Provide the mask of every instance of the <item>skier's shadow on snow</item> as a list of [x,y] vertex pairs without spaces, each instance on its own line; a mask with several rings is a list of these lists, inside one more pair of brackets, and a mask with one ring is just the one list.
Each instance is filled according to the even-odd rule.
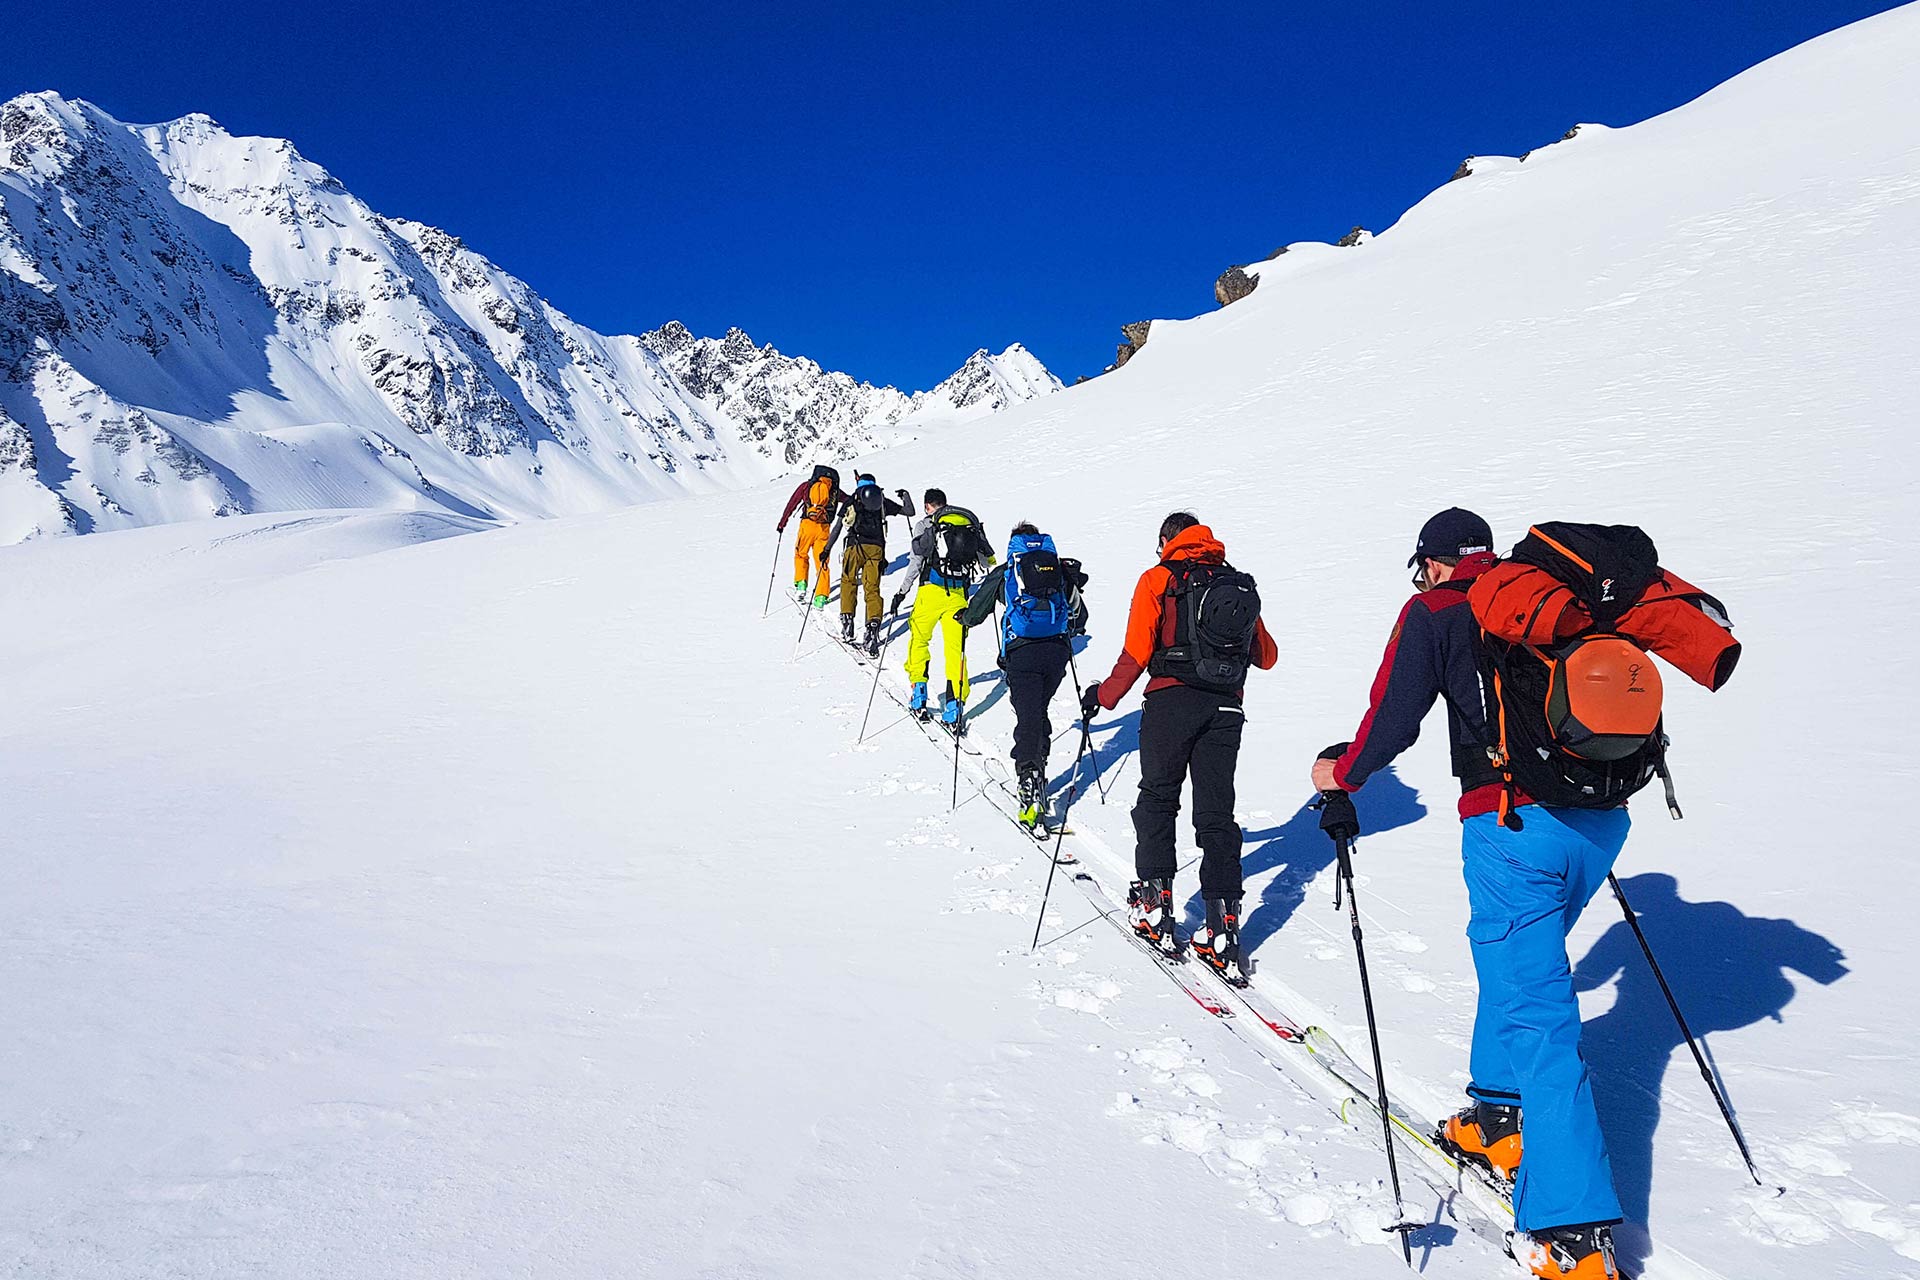
[[[1771,1019],[1778,1021],[1796,993],[1788,969],[1826,986],[1848,975],[1844,953],[1828,939],[1787,919],[1749,917],[1727,902],[1686,902],[1669,874],[1642,874],[1623,881],[1623,887],[1682,1010],[1711,1066],[1710,1035]],[[1661,1118],[1662,1091],[1670,1064],[1685,1087],[1700,1089],[1701,1123],[1719,1128],[1719,1119],[1658,985],[1627,922],[1621,918],[1580,960],[1574,971],[1574,988],[1586,992],[1614,982],[1617,996],[1611,1010],[1584,1024],[1581,1049],[1589,1067],[1617,1190],[1629,1224],[1646,1223],[1652,1189],[1653,1139]],[[1637,1275],[1648,1251],[1649,1240],[1637,1225],[1617,1233],[1622,1266]],[[1728,1187],[1736,1187],[1743,1176],[1730,1135],[1714,1132],[1710,1140],[1726,1144]],[[1618,909],[1610,890],[1603,887],[1592,906]],[[1737,1117],[1738,1099],[1718,1081]]]
[[[1090,728],[1090,749],[1079,762],[1076,776],[1076,760],[1081,750],[1077,728],[1066,741],[1074,753],[1065,759],[1060,773],[1050,783],[1049,794],[1056,793],[1079,777],[1082,797],[1099,788],[1107,792],[1109,802],[1113,801],[1112,789],[1127,761],[1138,749],[1141,711],[1137,709],[1125,715],[1111,719],[1096,717]],[[1079,725],[1078,708],[1067,711],[1071,725]],[[1061,723],[1057,718],[1054,722],[1057,734]],[[1064,682],[1062,687],[1070,694],[1071,690]]]
[[[1319,827],[1320,813],[1307,807],[1308,801],[1281,826],[1243,833],[1242,874],[1249,878],[1283,867],[1262,889],[1259,900],[1243,911],[1240,936],[1243,952],[1252,956],[1261,944],[1279,932],[1305,900],[1308,884],[1335,861],[1334,844]],[[1416,790],[1402,781],[1391,765],[1374,776],[1354,797],[1363,835],[1378,834],[1419,821],[1428,813]],[[1188,911],[1194,922],[1204,919],[1204,904],[1196,896]]]

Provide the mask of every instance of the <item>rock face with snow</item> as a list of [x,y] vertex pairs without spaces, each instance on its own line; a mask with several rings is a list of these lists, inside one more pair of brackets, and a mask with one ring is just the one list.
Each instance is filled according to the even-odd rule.
[[808,358],[785,355],[770,344],[758,345],[737,327],[721,338],[697,337],[677,320],[639,338],[691,392],[718,407],[750,442],[790,467],[817,453],[848,456],[880,447],[879,430],[913,421],[991,413],[1060,389],[1061,383],[1017,342],[998,355],[979,349],[956,372],[929,391],[909,393],[856,380],[846,373],[826,370]]
[[973,417],[999,411],[1061,389],[1061,383],[1041,362],[1017,342],[995,356],[983,348],[975,352],[958,371],[931,390],[915,397],[915,414],[922,417],[957,416]]
[[[644,339],[603,336],[573,322],[523,283],[439,228],[380,216],[283,140],[235,137],[198,114],[157,127],[128,126],[90,105],[43,92],[0,105],[0,541],[243,512],[335,507],[434,508],[497,520],[554,515],[751,482],[821,457],[843,457],[876,446],[875,428],[902,421],[929,398],[876,387],[754,345],[737,331],[708,350],[673,325]],[[1015,347],[1039,372],[1007,378],[995,407],[1059,385]]]
[[1258,283],[1257,277],[1249,276],[1242,267],[1233,266],[1216,279],[1214,290],[1216,302],[1223,307],[1252,294]]

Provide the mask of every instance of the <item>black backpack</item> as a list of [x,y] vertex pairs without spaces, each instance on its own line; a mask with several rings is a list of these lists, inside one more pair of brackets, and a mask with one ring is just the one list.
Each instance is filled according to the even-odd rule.
[[1227,565],[1181,560],[1161,562],[1169,575],[1163,601],[1160,642],[1149,664],[1150,675],[1174,679],[1201,690],[1228,696],[1239,696],[1253,660],[1253,648],[1262,606],[1254,578]]
[[886,498],[876,484],[866,483],[857,487],[852,496],[851,528],[852,542],[871,545],[883,545],[885,540]]
[[991,554],[976,517],[965,509],[948,506],[933,517],[933,567],[941,577],[957,583],[973,583]]

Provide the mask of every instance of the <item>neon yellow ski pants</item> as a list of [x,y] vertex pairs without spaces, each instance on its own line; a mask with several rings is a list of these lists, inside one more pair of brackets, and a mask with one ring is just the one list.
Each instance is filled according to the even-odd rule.
[[910,616],[910,637],[905,669],[912,682],[927,681],[933,632],[937,624],[942,632],[945,677],[955,697],[964,703],[968,697],[969,685],[964,646],[965,631],[955,615],[966,604],[966,591],[957,587],[943,587],[928,583],[921,586],[915,596]]

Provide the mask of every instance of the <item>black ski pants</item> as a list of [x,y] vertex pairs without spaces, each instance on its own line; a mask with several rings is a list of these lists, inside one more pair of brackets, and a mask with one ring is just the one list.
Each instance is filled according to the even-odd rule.
[[1011,756],[1017,774],[1030,769],[1045,769],[1052,735],[1048,708],[1069,666],[1071,646],[1065,638],[1033,641],[1008,648],[1001,661],[1009,697],[1015,713],[1014,743]]
[[1237,899],[1242,895],[1242,833],[1235,816],[1235,777],[1245,715],[1237,699],[1180,685],[1164,688],[1146,695],[1141,720],[1139,749],[1141,776],[1138,800],[1132,812],[1136,833],[1136,868],[1139,879],[1172,878],[1176,871],[1176,827],[1183,782],[1191,776],[1194,803],[1193,824],[1202,855],[1200,880],[1203,897]]

